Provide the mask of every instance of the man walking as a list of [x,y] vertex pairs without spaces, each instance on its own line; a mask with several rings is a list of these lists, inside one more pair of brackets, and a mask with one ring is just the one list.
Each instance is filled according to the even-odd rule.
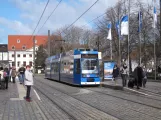
[[135,69],[134,72],[135,82],[136,80],[137,89],[141,89],[139,88],[142,87],[143,71],[143,70],[141,66],[140,67],[140,63]]
[[23,84],[24,83],[24,79],[25,75],[24,77],[25,72],[25,68],[23,66],[22,64],[21,68],[19,68],[18,72],[19,70],[19,76],[20,84]]

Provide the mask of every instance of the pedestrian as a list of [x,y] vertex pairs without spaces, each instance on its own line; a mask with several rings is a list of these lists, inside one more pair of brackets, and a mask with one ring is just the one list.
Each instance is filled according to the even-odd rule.
[[22,64],[20,69],[19,67],[18,73],[19,71],[19,78],[20,84],[24,84],[24,80],[25,76],[24,77],[25,71],[25,69]]
[[115,81],[115,85],[116,85],[117,79],[119,75],[119,69],[116,63],[113,69],[113,73],[112,73],[114,81]]
[[1,78],[0,78],[2,81],[3,77],[3,67],[0,67],[0,72]]
[[33,74],[30,69],[30,67],[28,64],[26,67],[25,75],[25,79],[24,83],[27,88],[26,97],[23,97],[27,100],[26,101],[30,102],[31,100],[30,96],[31,86],[33,86]]
[[9,72],[8,68],[5,68],[4,71],[4,77],[3,75],[5,82],[5,86],[6,84],[5,88],[8,89],[9,76]]
[[11,76],[13,81],[13,83],[15,83],[16,73],[16,69],[17,68],[13,67],[11,72]]
[[12,72],[12,68],[10,66],[9,71],[9,81],[12,82],[12,78],[11,74]]
[[147,77],[147,73],[145,67],[143,70],[143,87],[145,88],[146,87]]
[[128,70],[126,63],[125,63],[121,66],[120,71],[122,80],[122,84],[124,88],[127,84],[127,80]]
[[143,71],[143,70],[141,66],[140,65],[139,63],[138,65],[134,70],[134,75],[137,88],[137,89],[141,89],[139,88],[142,87]]

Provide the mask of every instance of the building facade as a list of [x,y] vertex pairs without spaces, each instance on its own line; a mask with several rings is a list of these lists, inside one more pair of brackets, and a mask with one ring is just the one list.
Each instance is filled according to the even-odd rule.
[[[9,35],[8,38],[8,56],[10,63],[10,67],[11,67],[15,66],[16,68],[17,69],[23,65],[24,66],[28,65],[33,66],[33,60],[34,62],[33,55],[33,39],[31,35]],[[39,46],[41,45],[45,45],[47,42],[48,36],[44,36],[40,35],[42,36],[36,36],[34,42],[35,40],[35,52],[37,51]]]

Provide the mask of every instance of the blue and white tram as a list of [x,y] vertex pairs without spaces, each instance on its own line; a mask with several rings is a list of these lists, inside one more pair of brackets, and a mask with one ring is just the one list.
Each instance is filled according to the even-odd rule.
[[98,50],[84,49],[75,49],[77,50],[72,50],[68,52],[54,56],[52,56],[46,59],[46,66],[45,77],[51,79],[67,83],[75,85],[100,85],[99,68]]

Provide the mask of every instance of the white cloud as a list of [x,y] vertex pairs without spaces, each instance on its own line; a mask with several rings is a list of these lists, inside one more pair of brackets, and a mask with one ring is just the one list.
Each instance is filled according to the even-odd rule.
[[[69,2],[62,1],[62,2],[60,5],[49,20],[41,31],[41,33],[47,33],[47,29],[54,30],[58,29],[66,25],[68,25],[70,24],[77,18],[88,8],[94,3],[94,0],[78,0],[77,2],[74,0],[69,0]],[[36,25],[43,10],[46,3],[46,1],[44,0],[11,0],[13,4],[15,4],[22,12],[22,14],[20,16],[25,20],[31,21],[29,23],[25,24],[23,24],[23,21],[14,21],[14,24],[18,25],[19,27],[14,29],[19,32],[22,33],[31,33],[31,29],[32,31]],[[81,26],[82,25],[87,24],[87,22],[100,15],[105,12],[105,11],[109,6],[114,4],[118,0],[111,0],[111,2],[110,2],[106,0],[100,0],[92,9],[88,11],[89,12],[82,17],[82,18],[77,21],[75,25]],[[50,2],[42,19],[38,28],[42,27],[41,26],[52,11],[58,3],[58,1],[56,0],[50,0]],[[19,30],[21,29],[25,29],[23,31]]]
[[23,22],[18,21],[14,20],[16,21],[11,21],[5,18],[1,17],[0,18],[0,24],[4,25],[4,26],[8,27],[8,28],[13,30],[19,34],[30,34],[31,32],[31,28],[26,24],[21,23]]
[[[0,18],[0,23],[2,23],[17,32],[17,34],[31,34],[34,29],[46,4],[47,0],[10,0],[21,12],[20,17],[25,20],[23,21],[11,21],[4,18]],[[46,33],[47,35],[47,30],[49,29],[53,31],[62,27],[70,24],[77,18],[88,8],[96,1],[94,0],[62,0],[62,2],[60,5],[49,20],[48,21],[43,28],[40,33]],[[118,0],[99,0],[96,5],[85,14],[82,18],[77,21],[75,25],[81,26],[87,24],[88,27],[89,25],[87,23],[98,16],[104,13],[108,7],[114,6]],[[50,0],[50,2],[42,19],[38,28],[39,29],[47,18],[58,3],[60,1],[56,0]]]

